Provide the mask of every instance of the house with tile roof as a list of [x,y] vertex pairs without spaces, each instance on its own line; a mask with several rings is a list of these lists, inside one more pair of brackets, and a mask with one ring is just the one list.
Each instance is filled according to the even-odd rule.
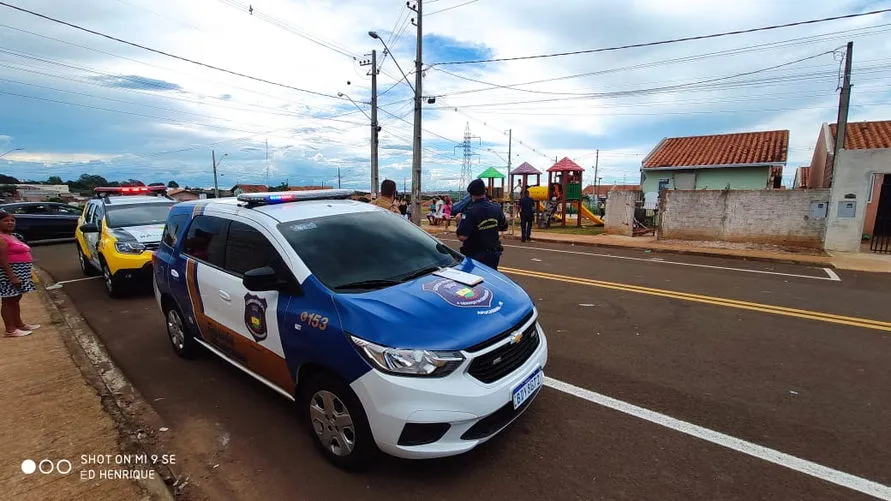
[[879,121],[849,122],[846,127],[844,146],[840,149],[838,161],[834,158],[837,135],[837,124],[822,123],[814,150],[808,177],[807,188],[830,188],[832,193],[830,201],[829,229],[827,233],[826,248],[831,250],[858,251],[864,236],[869,240],[871,250],[876,252],[891,253],[891,120]]
[[663,138],[644,159],[641,166],[641,188],[644,193],[658,193],[661,189],[678,190],[753,190],[782,188],[782,171],[786,164],[789,138],[789,130],[766,131],[686,137]]
[[259,193],[268,192],[269,190],[268,186],[264,185],[238,184],[233,186],[230,191],[236,196],[245,193]]

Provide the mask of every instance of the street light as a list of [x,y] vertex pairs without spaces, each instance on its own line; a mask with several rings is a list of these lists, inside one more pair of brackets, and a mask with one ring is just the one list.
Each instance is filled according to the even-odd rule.
[[391,58],[394,62],[408,85],[409,85],[413,92],[415,92],[415,90],[411,83],[409,78],[404,72],[399,65],[398,61],[391,51],[382,38],[380,38],[377,32],[373,31],[369,31],[368,34],[371,38],[379,40],[383,45],[387,53],[390,53],[392,57]]
[[344,93],[340,92],[338,92],[337,96],[340,97],[346,97],[350,102],[356,106],[359,111],[363,113],[371,121],[371,117],[348,95]]
[[25,149],[21,147],[18,148],[15,148],[5,152],[2,154],[0,154],[0,158],[1,158],[8,154],[17,151],[21,151]]

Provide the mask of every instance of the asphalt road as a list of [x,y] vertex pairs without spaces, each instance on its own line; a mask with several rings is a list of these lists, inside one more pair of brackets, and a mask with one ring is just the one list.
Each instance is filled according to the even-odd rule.
[[[486,499],[872,499],[854,490],[789,468],[788,455],[773,462],[742,452],[749,446],[726,447],[704,439],[700,427],[821,465],[854,476],[853,485],[891,486],[891,436],[886,432],[891,418],[891,328],[875,322],[891,322],[891,275],[838,272],[838,280],[821,268],[573,246],[510,241],[500,266],[536,300],[550,344],[547,377],[682,421],[675,429],[548,386],[525,414],[498,438],[461,457],[419,462],[384,458],[368,473],[350,476],[330,466],[316,453],[290,402],[209,354],[191,362],[178,359],[168,344],[162,319],[149,290],[121,300],[108,300],[98,280],[67,283],[62,288],[106,345],[116,363],[170,426],[175,454],[187,458],[193,499]],[[73,244],[35,247],[36,263],[59,281],[81,278]]]

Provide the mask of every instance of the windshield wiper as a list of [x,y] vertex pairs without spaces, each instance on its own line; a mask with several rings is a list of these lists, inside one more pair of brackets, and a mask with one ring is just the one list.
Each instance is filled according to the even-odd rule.
[[406,282],[413,279],[418,278],[441,269],[441,266],[432,266],[423,268],[404,276],[399,280],[402,282]]
[[347,283],[334,287],[335,290],[356,289],[371,289],[382,288],[400,284],[401,282],[396,280],[378,279],[374,279],[370,280],[366,280]]

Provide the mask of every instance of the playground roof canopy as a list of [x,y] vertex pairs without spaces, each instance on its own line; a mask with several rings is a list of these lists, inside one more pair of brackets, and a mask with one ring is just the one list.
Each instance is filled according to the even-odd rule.
[[541,171],[540,171],[527,162],[523,162],[522,164],[509,173],[512,175],[521,175],[526,174],[528,175],[541,174]]
[[483,179],[499,178],[502,179],[506,176],[493,167],[490,167],[478,175],[478,178]]
[[567,157],[564,157],[563,159],[556,163],[546,171],[551,172],[582,172],[586,170],[571,160]]

